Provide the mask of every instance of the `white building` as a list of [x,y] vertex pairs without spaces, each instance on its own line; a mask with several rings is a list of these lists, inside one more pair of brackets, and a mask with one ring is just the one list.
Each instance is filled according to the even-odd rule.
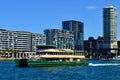
[[2,29],[0,29],[0,50],[10,49],[14,50],[29,51],[35,51],[36,49],[36,45],[41,44],[46,44],[46,36],[42,34],[33,33],[25,31],[14,31]]
[[42,34],[34,33],[32,33],[32,51],[36,51],[36,47],[38,44],[42,44],[45,45],[46,43],[46,36]]

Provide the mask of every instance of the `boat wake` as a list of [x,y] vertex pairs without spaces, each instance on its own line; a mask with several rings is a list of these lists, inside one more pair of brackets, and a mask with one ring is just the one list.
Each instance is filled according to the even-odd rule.
[[120,63],[109,63],[97,64],[89,63],[89,66],[116,66],[120,65]]

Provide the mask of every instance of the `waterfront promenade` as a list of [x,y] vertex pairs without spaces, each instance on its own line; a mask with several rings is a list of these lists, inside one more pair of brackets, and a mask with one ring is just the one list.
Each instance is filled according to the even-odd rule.
[[14,58],[0,58],[0,61],[9,61],[14,60]]
[[0,55],[0,60],[14,60],[16,58],[27,58],[29,56],[37,54],[34,52],[23,52],[21,53],[5,53]]

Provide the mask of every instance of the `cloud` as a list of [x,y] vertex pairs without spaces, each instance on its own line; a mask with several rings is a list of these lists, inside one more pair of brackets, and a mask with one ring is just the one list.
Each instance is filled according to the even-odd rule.
[[98,7],[94,6],[88,6],[87,9],[96,9]]

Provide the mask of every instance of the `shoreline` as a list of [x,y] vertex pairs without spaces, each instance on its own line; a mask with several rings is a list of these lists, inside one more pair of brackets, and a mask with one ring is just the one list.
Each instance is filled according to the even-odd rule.
[[15,59],[13,58],[0,58],[0,61],[13,61]]

